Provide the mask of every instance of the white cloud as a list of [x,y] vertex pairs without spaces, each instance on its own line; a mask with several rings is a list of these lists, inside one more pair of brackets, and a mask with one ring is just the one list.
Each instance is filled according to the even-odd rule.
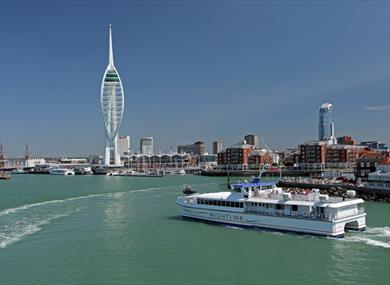
[[364,109],[371,111],[377,112],[379,111],[390,110],[390,105],[383,105],[379,106],[364,106]]

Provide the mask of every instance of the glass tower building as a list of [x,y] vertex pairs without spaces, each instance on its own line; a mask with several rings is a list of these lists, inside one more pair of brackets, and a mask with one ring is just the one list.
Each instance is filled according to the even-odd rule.
[[109,27],[109,62],[102,79],[100,97],[101,108],[105,125],[106,145],[105,150],[104,165],[109,166],[112,160],[115,165],[120,165],[120,157],[118,151],[118,131],[122,120],[124,109],[124,93],[122,83],[119,75],[114,65],[111,25]]
[[319,112],[319,140],[331,140],[334,136],[334,126],[332,113],[333,105],[329,103],[325,103],[320,107]]

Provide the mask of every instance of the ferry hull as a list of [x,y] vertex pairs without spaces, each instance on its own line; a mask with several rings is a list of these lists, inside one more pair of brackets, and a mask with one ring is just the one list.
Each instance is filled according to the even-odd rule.
[[262,228],[271,230],[309,234],[334,237],[343,237],[345,233],[345,229],[358,230],[364,230],[366,226],[365,221],[365,213],[350,217],[333,221],[328,221],[304,219],[290,217],[262,215],[256,214],[257,215],[240,212],[230,212],[192,207],[177,203],[180,208],[181,214],[184,217],[209,222],[233,225],[242,227],[257,228]]

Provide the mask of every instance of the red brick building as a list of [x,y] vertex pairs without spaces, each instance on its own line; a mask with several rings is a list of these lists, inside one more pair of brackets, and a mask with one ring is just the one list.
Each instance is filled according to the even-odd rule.
[[218,153],[218,167],[222,169],[247,170],[248,169],[249,157],[250,153],[253,151],[253,147],[251,145],[245,144],[239,144],[232,147],[228,148],[223,152]]
[[248,164],[250,169],[259,169],[264,165],[272,165],[273,161],[273,155],[267,152],[254,151],[249,155],[248,160]]
[[300,151],[299,158],[299,167],[305,169],[313,169],[336,168],[350,168],[355,166],[362,149],[365,147],[353,145],[347,145],[329,144],[323,141],[316,141],[314,142],[309,142],[299,146]]

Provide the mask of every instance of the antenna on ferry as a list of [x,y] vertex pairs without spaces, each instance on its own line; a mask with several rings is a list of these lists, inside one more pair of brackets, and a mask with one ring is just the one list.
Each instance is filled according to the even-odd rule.
[[259,176],[258,174],[259,181],[264,171],[265,166],[264,163],[262,167],[259,171]]
[[230,181],[230,170],[229,172],[230,168],[230,164],[228,164],[227,175],[227,187],[228,189],[232,189],[232,187]]

